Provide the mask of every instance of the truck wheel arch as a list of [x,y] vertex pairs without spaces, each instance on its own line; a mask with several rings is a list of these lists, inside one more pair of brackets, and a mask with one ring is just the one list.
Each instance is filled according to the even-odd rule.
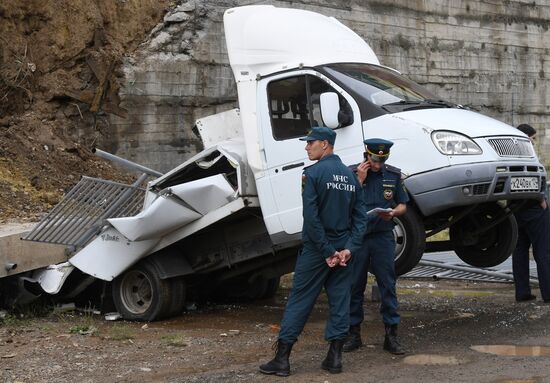
[[170,246],[154,253],[147,257],[147,261],[156,267],[160,279],[167,279],[176,277],[180,277],[194,273],[193,269],[187,260],[182,250],[181,250],[176,246]]

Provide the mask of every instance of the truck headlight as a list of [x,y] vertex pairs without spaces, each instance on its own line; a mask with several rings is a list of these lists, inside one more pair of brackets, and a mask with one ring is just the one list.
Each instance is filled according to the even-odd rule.
[[448,131],[434,131],[431,135],[431,139],[436,147],[442,154],[449,155],[470,155],[481,154],[482,152],[481,148],[471,139],[459,133]]

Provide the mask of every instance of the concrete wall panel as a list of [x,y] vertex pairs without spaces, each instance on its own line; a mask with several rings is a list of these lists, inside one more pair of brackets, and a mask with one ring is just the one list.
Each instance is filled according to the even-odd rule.
[[103,140],[102,146],[124,157],[161,171],[169,170],[200,150],[201,144],[191,131],[196,119],[237,106],[236,89],[228,61],[223,32],[223,11],[234,6],[252,4],[270,4],[311,10],[335,17],[366,39],[384,64],[395,68],[445,99],[463,104],[510,124],[530,123],[540,132],[537,149],[542,160],[550,166],[549,116],[550,109],[550,0],[536,2],[520,0],[502,2],[487,0],[478,1],[458,0],[453,2],[438,0],[345,1],[341,0],[287,1],[192,0],[179,4],[153,31],[134,56],[128,59],[124,67],[126,81],[121,93],[123,105],[129,112],[126,119],[111,117],[110,132]]

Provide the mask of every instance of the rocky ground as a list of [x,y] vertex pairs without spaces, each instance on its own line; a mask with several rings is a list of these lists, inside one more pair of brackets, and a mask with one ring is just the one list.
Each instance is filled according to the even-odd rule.
[[345,355],[343,374],[330,375],[319,368],[328,347],[322,339],[327,311],[326,297],[321,296],[304,331],[292,354],[292,375],[288,379],[259,374],[257,366],[272,357],[271,345],[276,338],[291,280],[287,277],[275,299],[250,303],[210,304],[196,308],[191,304],[183,315],[169,320],[145,324],[104,320],[103,316],[92,312],[55,310],[44,316],[27,313],[23,316],[5,312],[0,329],[0,382],[274,382],[278,381],[305,382],[550,382],[550,349],[531,347],[513,347],[500,350],[516,355],[501,356],[474,351],[471,347],[477,345],[550,346],[550,306],[537,301],[518,304],[513,301],[513,285],[506,283],[484,283],[418,280],[399,280],[399,292],[403,321],[400,332],[409,352],[404,356],[393,356],[382,351],[383,329],[376,311],[377,304],[367,301],[367,317],[363,327],[367,344],[361,350]]

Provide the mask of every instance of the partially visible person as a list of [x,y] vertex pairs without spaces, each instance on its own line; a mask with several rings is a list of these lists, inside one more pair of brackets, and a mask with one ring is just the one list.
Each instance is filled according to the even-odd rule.
[[309,159],[319,161],[304,169],[302,180],[303,222],[302,238],[303,248],[296,261],[293,284],[285,310],[276,346],[276,354],[274,359],[260,366],[260,373],[288,376],[290,372],[289,356],[292,348],[303,328],[318,296],[324,287],[328,296],[329,308],[329,317],[325,330],[325,338],[330,344],[328,352],[320,367],[332,373],[342,372],[342,349],[349,327],[349,309],[352,269],[346,265],[360,247],[366,223],[366,212],[360,185],[355,175],[333,152],[336,134],[333,130],[325,127],[315,127],[303,140],[307,141],[306,148]]
[[[542,298],[545,303],[550,303],[550,213],[548,207],[548,190],[545,185],[545,197],[540,201],[531,200],[514,213],[518,226],[518,237],[517,244],[512,256],[515,287],[515,298],[517,302],[530,301],[536,299],[536,295],[532,294],[530,283],[529,256],[529,250],[532,246],[533,256],[536,263],[540,290]],[[527,124],[521,124],[516,128],[524,133],[531,139],[533,144],[536,137],[536,130],[531,126]]]
[[406,204],[409,199],[402,182],[400,169],[385,164],[390,152],[393,142],[377,138],[364,140],[366,148],[366,158],[357,168],[357,176],[363,187],[367,212],[377,207],[389,210],[368,216],[367,227],[362,248],[352,261],[354,272],[350,310],[350,331],[344,347],[345,352],[352,351],[362,346],[360,330],[364,317],[363,304],[369,266],[375,276],[381,297],[380,311],[385,328],[384,350],[394,354],[403,354],[404,352],[397,335],[397,330],[400,319],[398,312],[398,302],[396,292],[396,280],[394,256],[396,243],[393,233],[394,224],[392,219],[406,213]]

